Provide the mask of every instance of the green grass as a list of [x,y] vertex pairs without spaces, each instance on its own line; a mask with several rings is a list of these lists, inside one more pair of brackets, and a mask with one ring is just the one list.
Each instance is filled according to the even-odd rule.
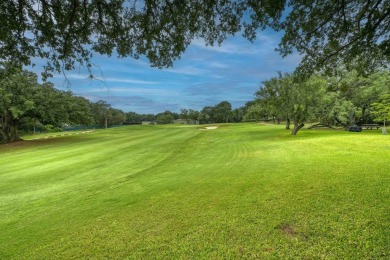
[[32,140],[0,146],[0,259],[113,258],[128,259],[162,258],[166,259],[271,258],[377,259],[390,257],[390,138],[375,130],[353,133],[343,131],[303,130],[295,137],[280,126],[250,124],[221,125],[219,129],[199,131],[198,127],[176,126],[135,126],[96,131],[91,133],[45,139]]

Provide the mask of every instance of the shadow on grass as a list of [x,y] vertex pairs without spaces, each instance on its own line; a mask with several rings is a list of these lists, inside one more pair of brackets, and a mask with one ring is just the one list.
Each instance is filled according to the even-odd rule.
[[82,135],[78,136],[65,136],[57,137],[43,138],[30,140],[22,140],[0,145],[0,152],[5,151],[17,150],[24,149],[28,149],[34,147],[57,145],[71,144],[83,142],[96,138],[97,137],[93,137],[85,135]]
[[296,136],[291,134],[292,129],[288,129],[272,127],[262,126],[256,129],[246,130],[242,131],[241,134],[245,139],[275,141],[295,142],[296,141],[312,139],[318,139],[331,138],[342,135],[343,136],[354,137],[359,138],[362,136],[380,136],[382,135],[380,131],[370,130],[359,132],[349,132],[342,129],[329,130],[325,130],[321,129],[320,130],[308,129],[303,129],[298,132]]

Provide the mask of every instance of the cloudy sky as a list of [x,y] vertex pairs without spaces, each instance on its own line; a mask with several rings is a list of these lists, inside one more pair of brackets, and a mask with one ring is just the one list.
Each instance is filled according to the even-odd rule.
[[[277,75],[277,71],[292,72],[299,63],[300,59],[299,55],[291,55],[284,59],[274,50],[278,45],[281,35],[272,31],[260,32],[256,41],[251,43],[239,35],[229,38],[220,46],[206,47],[202,40],[194,40],[179,61],[175,61],[173,67],[166,69],[151,68],[146,59],[137,60],[130,58],[122,59],[102,56],[95,54],[93,61],[100,68],[94,68],[94,75],[100,80],[90,80],[84,70],[67,72],[66,76],[71,85],[64,83],[64,76],[60,74],[54,76],[50,81],[54,83],[57,88],[70,90],[77,95],[85,97],[92,101],[101,99],[126,112],[131,111],[139,113],[157,113],[167,110],[179,112],[181,108],[188,108],[200,110],[205,106],[214,105],[222,101],[229,101],[236,108],[242,106],[248,101],[253,100],[255,91],[259,88],[261,82]],[[34,68],[35,72],[40,73],[39,66]]]

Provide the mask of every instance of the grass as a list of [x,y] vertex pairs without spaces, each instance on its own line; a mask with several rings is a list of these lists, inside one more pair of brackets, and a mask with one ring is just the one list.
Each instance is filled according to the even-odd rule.
[[357,133],[329,130],[303,130],[295,137],[280,126],[250,124],[220,125],[219,129],[200,131],[198,127],[176,126],[132,126],[75,135],[27,141],[0,146],[0,259],[105,258],[135,259],[156,258],[173,259],[182,258],[275,258],[373,259],[390,258],[390,177],[389,169],[390,138],[375,130]]

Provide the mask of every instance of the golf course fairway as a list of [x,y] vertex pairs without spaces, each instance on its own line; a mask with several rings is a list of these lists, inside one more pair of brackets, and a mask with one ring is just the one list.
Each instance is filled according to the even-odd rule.
[[242,258],[269,259],[390,259],[390,137],[376,130],[353,133],[340,130],[301,130],[295,137],[281,125],[244,123],[203,126],[169,125],[165,126],[130,126],[87,132],[75,132],[71,135],[45,138],[51,134],[26,137],[24,141],[0,145],[0,259],[238,259]]

